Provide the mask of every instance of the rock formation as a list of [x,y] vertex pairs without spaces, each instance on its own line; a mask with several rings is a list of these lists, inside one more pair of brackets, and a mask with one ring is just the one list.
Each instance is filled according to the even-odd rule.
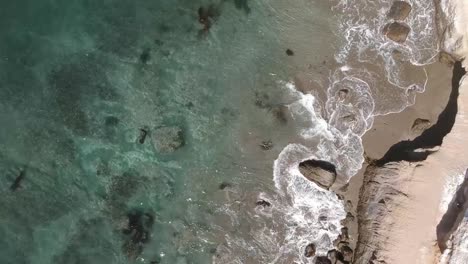
[[407,25],[403,23],[399,22],[393,22],[386,25],[383,30],[384,35],[386,35],[389,39],[398,43],[403,43],[405,42],[410,31],[410,27]]
[[309,180],[324,188],[328,190],[332,186],[336,179],[337,173],[334,165],[326,161],[318,160],[307,160],[299,163],[299,169],[302,174]]
[[394,1],[387,15],[388,18],[396,20],[403,20],[407,18],[410,13],[412,8],[410,4],[408,2],[404,1]]
[[184,144],[183,131],[178,127],[161,127],[154,130],[152,134],[152,138],[153,144],[156,150],[161,153],[169,153],[173,152],[183,146]]
[[414,122],[411,128],[411,134],[414,136],[418,136],[422,134],[423,132],[431,126],[431,122],[429,120],[425,119],[417,118]]
[[[443,170],[447,168],[453,168],[450,164],[463,167],[468,165],[464,159],[455,155],[453,149],[468,141],[462,136],[467,126],[463,117],[465,113],[457,113],[458,103],[468,99],[466,94],[459,92],[459,84],[465,72],[459,62],[454,64],[452,83],[452,90],[446,107],[440,114],[436,124],[425,130],[422,134],[411,141],[403,141],[392,146],[382,159],[367,167],[361,189],[357,211],[359,235],[354,263],[406,263],[410,260],[414,263],[431,263],[439,251],[433,246],[436,239],[436,228],[442,213],[441,208],[441,201],[444,195],[444,187],[448,179],[455,176]],[[427,150],[436,146],[441,146],[439,151]],[[439,232],[439,237],[444,237],[447,232]]]
[[304,253],[305,257],[309,258],[315,256],[316,250],[316,246],[312,243],[311,243],[306,246],[305,251]]

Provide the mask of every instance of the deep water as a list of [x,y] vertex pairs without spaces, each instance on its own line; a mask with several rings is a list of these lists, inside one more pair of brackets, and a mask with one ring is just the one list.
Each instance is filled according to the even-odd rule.
[[[284,91],[279,82],[290,78],[295,66],[286,52],[291,42],[284,41],[305,18],[311,20],[311,3],[304,0],[301,16],[278,15],[279,1],[222,0],[214,1],[188,0],[108,0],[38,1],[1,1],[0,14],[0,264],[85,263],[187,263],[202,264],[238,253],[231,263],[267,263],[281,241],[273,241],[252,237],[252,230],[264,228],[262,221],[255,213],[258,193],[273,193],[272,164],[280,151],[296,133],[284,108]],[[169,145],[169,151],[160,151],[154,144],[159,140],[172,140],[171,136],[158,133],[158,128],[176,128],[179,145]],[[321,62],[321,54],[312,54]],[[331,18],[324,13],[324,22]],[[273,226],[271,230],[284,228]]]

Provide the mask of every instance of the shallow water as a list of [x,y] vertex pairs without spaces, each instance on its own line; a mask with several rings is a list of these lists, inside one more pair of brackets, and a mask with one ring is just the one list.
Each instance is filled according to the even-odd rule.
[[[0,253],[1,263],[273,263],[309,262],[303,255],[304,246],[315,241],[319,254],[326,254],[338,232],[344,213],[342,204],[334,194],[323,190],[302,178],[296,166],[299,161],[313,157],[334,162],[344,181],[353,175],[363,161],[360,137],[371,126],[374,115],[401,110],[412,99],[405,89],[415,83],[423,85],[424,77],[420,71],[394,91],[381,93],[382,86],[375,85],[392,79],[374,77],[385,72],[391,63],[370,63],[354,53],[347,43],[360,41],[343,38],[348,30],[345,21],[363,22],[347,16],[345,1],[335,1],[335,8],[321,0],[286,3],[278,0],[160,1],[22,1],[2,4],[0,15],[0,148],[1,192]],[[154,147],[159,127],[176,127],[182,131],[183,146],[171,153],[163,153]],[[306,95],[298,93],[291,81],[298,72],[316,82],[315,93]],[[197,13],[199,7],[214,10],[209,31],[204,32]],[[340,87],[346,87],[355,92],[348,107],[333,99]],[[359,113],[358,123],[349,124],[341,121],[339,111]],[[430,54],[408,64],[424,64]],[[138,140],[142,129],[148,134],[142,145]],[[262,149],[260,144],[272,141],[272,149]],[[256,201],[267,200],[272,206],[257,206]],[[11,187],[15,180],[21,180],[17,189]],[[139,228],[143,228],[148,239],[143,239]],[[294,52],[294,57],[286,54],[288,47]],[[132,224],[133,216],[140,225]]]

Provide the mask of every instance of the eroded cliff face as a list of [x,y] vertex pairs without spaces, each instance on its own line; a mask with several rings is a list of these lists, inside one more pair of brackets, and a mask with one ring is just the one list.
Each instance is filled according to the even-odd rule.
[[464,117],[466,113],[465,105],[467,97],[465,89],[459,85],[462,78],[466,73],[458,61],[453,66],[452,88],[450,97],[445,108],[440,114],[436,123],[414,139],[395,143],[380,160],[374,161],[372,165],[368,166],[365,172],[363,185],[361,189],[357,212],[359,228],[359,239],[357,245],[355,263],[396,263],[401,264],[408,263],[433,263],[439,251],[435,241],[437,241],[436,228],[445,209],[440,206],[445,197],[445,187],[450,179],[459,175],[458,168],[468,165],[465,159],[457,155],[456,151],[464,144],[468,145],[468,140],[462,137],[463,131],[467,128]]
[[468,263],[468,256],[467,252],[468,246],[468,171],[466,171],[464,179],[453,197],[445,213],[437,227],[437,236],[439,248],[444,252],[440,262],[445,264],[452,263]]
[[401,207],[409,198],[404,189],[408,182],[412,180],[415,165],[408,162],[394,162],[382,167],[371,165],[367,167],[364,177],[363,186],[361,190],[357,211],[359,225],[358,229],[359,235],[359,239],[356,250],[355,263],[389,263],[393,258],[387,249],[390,248],[392,243],[390,235],[394,230],[396,222],[392,215],[399,214]]
[[468,3],[464,0],[435,0],[438,8],[437,16],[439,36],[440,36],[440,50],[453,56],[458,60],[462,60],[466,58],[468,51],[468,28],[465,23],[468,21]]
[[[437,19],[439,27],[441,58],[452,63],[457,60],[462,63],[455,63],[451,97],[446,108],[439,118],[439,127],[435,125],[425,130],[421,136],[411,141],[400,142],[394,145],[382,159],[367,167],[357,210],[357,216],[359,224],[359,236],[354,263],[379,263],[412,264],[441,263],[452,264],[468,263],[468,195],[467,179],[461,180],[468,166],[468,159],[465,151],[468,147],[468,138],[466,134],[468,130],[468,82],[465,77],[465,72],[460,66],[467,67],[468,45],[468,2],[464,0],[436,0],[438,7]],[[454,122],[442,122],[452,118]],[[446,200],[452,201],[447,206]],[[452,188],[447,187],[451,182]]]

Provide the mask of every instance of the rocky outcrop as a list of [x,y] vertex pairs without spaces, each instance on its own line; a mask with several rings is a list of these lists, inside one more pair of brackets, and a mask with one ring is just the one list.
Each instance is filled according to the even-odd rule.
[[[446,107],[439,116],[437,122],[412,141],[403,141],[392,146],[382,159],[377,161],[366,169],[363,185],[360,195],[357,214],[359,225],[359,239],[357,245],[354,263],[404,263],[433,263],[434,258],[441,252],[434,245],[434,241],[439,241],[439,245],[450,244],[440,242],[447,241],[448,236],[453,237],[448,241],[455,240],[456,234],[450,235],[456,217],[450,216],[444,216],[443,224],[439,223],[445,207],[442,202],[445,198],[447,182],[460,175],[459,169],[468,167],[468,162],[464,156],[459,154],[460,146],[468,146],[468,140],[465,135],[468,128],[468,120],[465,120],[468,99],[467,84],[462,77],[465,73],[459,62],[454,64],[454,69],[452,81],[452,90]],[[426,151],[436,146],[441,146],[437,151]],[[456,261],[443,263],[465,263]],[[445,257],[451,252],[446,250]],[[446,246],[440,246],[442,251]]]
[[462,219],[456,229],[452,234],[448,243],[448,247],[441,259],[441,263],[453,264],[464,263],[468,263],[468,253],[465,251],[468,247],[468,209],[466,209],[462,215]]
[[411,128],[411,132],[412,136],[418,136],[420,135],[427,129],[431,126],[431,122],[429,120],[420,118],[417,118],[414,122]]
[[459,187],[452,200],[446,212],[437,227],[437,239],[440,250],[444,253],[441,263],[468,263],[468,255],[465,250],[468,246],[468,170],[463,181]]
[[154,130],[152,134],[152,141],[155,148],[157,152],[164,153],[171,153],[178,149],[184,145],[183,131],[178,127],[161,127]]
[[311,243],[306,246],[305,251],[304,253],[305,257],[309,258],[315,256],[316,252],[316,248],[315,244]]
[[398,22],[394,22],[387,24],[383,29],[383,34],[389,38],[389,39],[398,43],[403,43],[405,42],[410,31],[410,27],[404,23]]
[[337,174],[336,169],[334,165],[326,161],[320,160],[307,160],[299,163],[299,170],[307,179],[328,190],[332,186],[336,179]]
[[403,20],[407,18],[410,13],[412,8],[410,4],[408,2],[404,1],[394,1],[387,15],[389,19],[399,20]]
[[141,254],[143,250],[144,244],[148,243],[150,239],[150,235],[154,222],[154,218],[151,213],[135,210],[127,213],[127,225],[122,231],[125,237],[125,241],[123,246],[123,250],[130,259],[134,260]]
[[392,229],[395,223],[391,213],[395,211],[400,204],[401,206],[408,197],[401,188],[407,182],[411,180],[411,176],[415,166],[405,162],[387,164],[383,167],[372,166],[368,166],[365,173],[357,210],[358,224],[359,222],[358,230],[359,236],[356,251],[356,258],[355,263],[380,263],[377,261],[390,261],[392,256],[386,255],[386,249],[391,246],[388,234],[395,230]]

